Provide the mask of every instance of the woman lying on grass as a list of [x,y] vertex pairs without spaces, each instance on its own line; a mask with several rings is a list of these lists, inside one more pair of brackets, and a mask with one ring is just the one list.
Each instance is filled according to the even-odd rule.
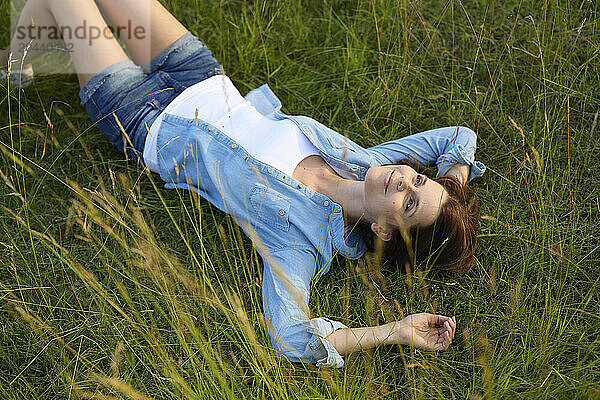
[[[251,239],[263,259],[263,306],[274,349],[286,359],[326,366],[342,366],[344,354],[385,344],[404,344],[431,350],[446,350],[454,338],[456,317],[420,313],[383,326],[351,328],[328,318],[311,318],[308,306],[311,279],[328,271],[336,253],[357,260],[375,240],[384,244],[385,257],[401,266],[408,261],[458,272],[467,272],[473,261],[478,215],[476,199],[467,199],[466,182],[482,174],[486,166],[474,160],[476,135],[464,126],[435,129],[365,149],[308,117],[283,115],[280,101],[266,84],[242,97],[205,45],[183,27],[157,0],[29,0],[20,17],[20,26],[76,27],[84,24],[107,29],[100,11],[116,26],[144,26],[135,16],[144,15],[144,7],[151,7],[151,25],[144,28],[152,36],[144,40],[120,32],[133,59],[129,59],[113,36],[102,36],[89,43],[87,38],[64,38],[79,76],[81,101],[95,124],[128,158],[159,174],[169,188],[192,189],[221,210],[231,215]],[[18,53],[25,42],[14,35],[10,50],[16,67],[30,63],[41,52]],[[408,158],[421,165],[436,164],[440,178],[429,178],[405,163]],[[40,49],[48,38],[37,37]]]

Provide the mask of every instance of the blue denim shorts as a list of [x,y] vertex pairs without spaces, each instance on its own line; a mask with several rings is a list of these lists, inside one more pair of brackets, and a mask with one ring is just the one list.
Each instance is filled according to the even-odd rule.
[[172,44],[143,68],[134,64],[130,59],[116,63],[97,74],[82,87],[79,94],[81,101],[93,122],[108,139],[129,158],[143,165],[143,151],[148,130],[154,121],[174,98],[187,88],[214,75],[223,74],[223,69],[207,47],[196,37],[188,32]]

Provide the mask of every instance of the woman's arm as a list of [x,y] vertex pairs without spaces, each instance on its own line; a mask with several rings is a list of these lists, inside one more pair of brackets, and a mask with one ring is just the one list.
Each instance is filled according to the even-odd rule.
[[343,366],[344,362],[341,356],[357,350],[372,348],[384,344],[405,344],[428,350],[444,350],[451,344],[456,327],[456,319],[444,316],[424,313],[410,315],[400,321],[376,327],[350,328],[339,322],[328,318],[311,318],[308,305],[311,281],[315,272],[315,255],[311,249],[304,247],[281,249],[263,257],[263,303],[265,318],[273,346],[277,354],[291,361],[315,363],[319,366]]
[[368,349],[382,345],[404,344],[428,350],[446,350],[453,339],[456,328],[456,318],[426,313],[408,315],[403,320],[375,327],[347,328],[338,329],[325,338],[330,342],[341,356],[355,351]]
[[403,159],[410,159],[424,166],[437,165],[439,175],[447,175],[450,169],[458,163],[470,166],[466,181],[482,175],[485,171],[485,164],[474,160],[477,138],[475,132],[468,128],[461,126],[456,126],[429,130],[370,147],[368,150],[379,165],[395,163]]

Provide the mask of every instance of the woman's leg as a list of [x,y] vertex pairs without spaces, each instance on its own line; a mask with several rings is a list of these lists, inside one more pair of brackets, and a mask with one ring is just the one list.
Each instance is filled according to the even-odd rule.
[[10,47],[0,51],[0,68],[6,68],[8,64],[8,62],[10,51]]
[[[110,21],[115,29],[119,29],[119,35],[126,45],[134,62],[140,66],[145,66],[165,49],[188,31],[177,19],[156,0],[95,0],[98,6],[102,12]],[[139,34],[134,33],[137,28],[139,33],[141,28],[145,33],[145,37],[141,39]]]
[[[45,49],[46,45],[57,43],[53,38],[56,31],[63,29],[63,38],[66,44],[72,50],[70,55],[78,75],[80,86],[82,86],[97,73],[118,62],[129,59],[116,39],[111,35],[101,14],[93,0],[29,0],[25,5],[20,16],[17,28],[11,42],[10,49],[12,60],[16,60],[15,68],[19,68],[46,52],[42,50],[32,50],[23,52],[24,47]],[[78,27],[81,34],[77,34]],[[95,32],[102,32],[98,36]]]

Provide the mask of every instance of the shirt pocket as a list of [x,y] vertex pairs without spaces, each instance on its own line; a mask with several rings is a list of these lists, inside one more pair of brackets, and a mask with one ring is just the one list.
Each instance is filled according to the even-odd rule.
[[285,231],[289,231],[289,217],[290,203],[285,197],[264,185],[258,183],[253,187],[250,198],[250,201],[253,213],[252,218],[268,225]]

